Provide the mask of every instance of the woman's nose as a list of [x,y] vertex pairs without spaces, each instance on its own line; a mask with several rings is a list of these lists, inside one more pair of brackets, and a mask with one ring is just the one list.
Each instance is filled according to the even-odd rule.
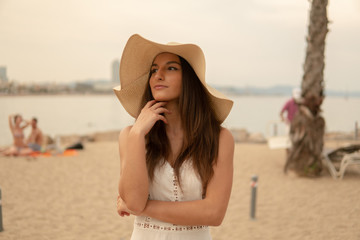
[[156,71],[155,79],[158,80],[163,80],[164,79],[163,72],[163,71],[159,69],[160,70]]

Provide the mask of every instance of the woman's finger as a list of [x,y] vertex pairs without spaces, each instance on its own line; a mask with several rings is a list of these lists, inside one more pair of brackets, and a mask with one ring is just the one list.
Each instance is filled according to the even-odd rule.
[[166,120],[165,116],[161,115],[159,115],[159,120],[163,121],[165,124],[168,124],[167,119]]
[[160,107],[162,107],[166,105],[168,103],[166,102],[155,102],[150,108],[154,110]]
[[121,210],[120,215],[122,217],[127,216],[131,216],[130,215],[128,212],[122,211]]
[[130,214],[128,212],[124,211],[122,211],[122,214],[125,216],[130,216]]
[[118,214],[122,217],[126,216],[130,216],[130,213],[129,213],[127,208],[122,199],[119,195],[117,198],[117,210]]
[[167,109],[163,107],[160,107],[154,110],[154,112],[158,114],[165,113],[170,113],[170,110]]
[[156,103],[156,100],[152,100],[148,101],[145,105],[144,108],[149,108]]

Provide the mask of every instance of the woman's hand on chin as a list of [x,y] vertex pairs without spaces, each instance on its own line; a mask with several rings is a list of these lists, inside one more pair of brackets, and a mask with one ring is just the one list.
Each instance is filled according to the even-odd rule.
[[170,112],[169,110],[165,108],[166,102],[158,102],[154,100],[150,100],[144,107],[137,118],[135,123],[133,126],[131,131],[135,131],[136,132],[141,133],[145,136],[151,129],[158,120],[162,121],[167,124],[167,120],[163,114],[167,113],[171,113]]

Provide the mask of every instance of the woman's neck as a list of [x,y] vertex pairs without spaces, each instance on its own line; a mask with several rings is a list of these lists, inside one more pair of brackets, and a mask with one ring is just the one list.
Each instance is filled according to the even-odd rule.
[[169,103],[166,106],[167,109],[170,110],[170,113],[166,113],[165,116],[168,122],[168,124],[166,124],[166,132],[170,145],[170,154],[168,157],[167,161],[173,166],[174,166],[175,161],[181,150],[183,145],[184,135],[182,123],[179,108],[177,103],[173,104]]
[[166,131],[168,136],[182,136],[183,134],[183,129],[182,124],[179,107],[177,103],[174,103],[170,102],[165,106],[170,112],[171,113],[166,113],[165,116],[168,122],[168,124],[166,124]]

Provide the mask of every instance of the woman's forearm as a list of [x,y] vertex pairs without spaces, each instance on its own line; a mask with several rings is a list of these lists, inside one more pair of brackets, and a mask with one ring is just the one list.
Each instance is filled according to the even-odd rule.
[[210,200],[204,199],[203,200],[185,201],[171,202],[173,201],[163,201],[149,200],[142,214],[143,215],[158,219],[158,220],[175,224],[182,225],[201,225],[216,226],[220,225],[225,215],[226,210],[227,206],[223,206],[213,203]]
[[9,115],[8,120],[10,129],[13,130],[13,115],[11,115],[13,114]]
[[23,120],[24,123],[25,121],[25,125],[21,127],[23,128],[21,129],[23,129],[29,126],[31,122],[32,121],[27,120]]
[[147,170],[146,166],[145,151],[145,138],[140,134],[134,133],[130,131],[124,139],[119,140],[126,143],[121,148],[127,148],[120,154],[122,163],[121,164],[121,172],[119,184],[119,193],[121,197],[124,201],[129,209],[134,212],[141,212],[144,208],[146,204],[148,197],[148,187],[149,187]]

